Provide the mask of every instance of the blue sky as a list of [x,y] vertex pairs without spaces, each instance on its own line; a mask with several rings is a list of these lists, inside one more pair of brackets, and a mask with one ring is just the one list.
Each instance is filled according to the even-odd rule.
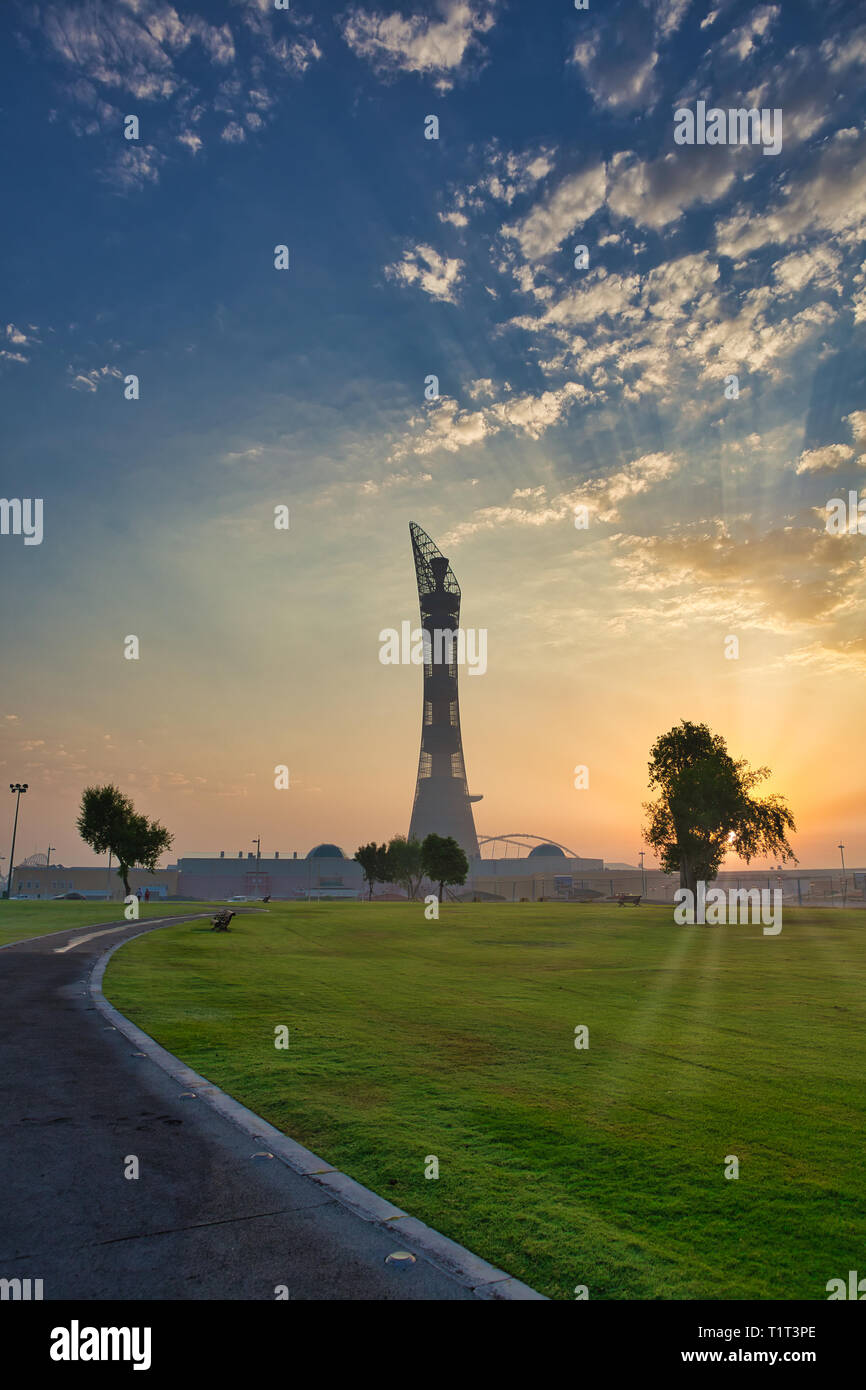
[[[857,727],[866,665],[863,537],[826,534],[825,502],[863,486],[866,167],[866,17],[854,3],[708,4],[693,0],[521,4],[455,0],[428,7],[249,3],[71,0],[3,6],[3,285],[0,336],[3,496],[44,498],[43,545],[0,536],[4,595],[0,762],[34,786],[26,850],[60,838],[67,860],[85,857],[70,826],[82,781],[111,777],[177,830],[179,851],[231,846],[239,817],[281,849],[405,830],[417,760],[419,673],[379,666],[377,632],[416,615],[406,523],[416,519],[449,554],[464,591],[464,623],[490,629],[488,675],[463,684],[464,742],[480,831],[532,829],[593,855],[635,862],[649,743],[679,717],[707,718],[742,756],[770,765],[798,813],[805,857],[823,863],[843,833],[866,862],[861,767],[855,779],[834,730]],[[674,110],[696,104],[781,109],[784,148],[674,145]],[[293,792],[275,802],[270,767],[289,763]],[[594,767],[591,798],[572,786],[574,763]],[[289,534],[273,532],[275,504],[292,508]],[[122,658],[126,633],[141,636],[141,662]],[[290,246],[290,270],[274,270],[274,245]],[[124,400],[126,374],[139,375],[141,400]],[[574,530],[574,506],[589,506],[590,529]],[[139,116],[140,140],[123,139],[126,115]],[[742,643],[738,662],[722,657],[728,634]],[[439,400],[423,398],[428,374],[439,376]],[[423,138],[428,115],[439,117],[439,140]],[[589,267],[574,268],[575,245],[587,245]],[[739,399],[725,399],[728,374],[739,376]]]

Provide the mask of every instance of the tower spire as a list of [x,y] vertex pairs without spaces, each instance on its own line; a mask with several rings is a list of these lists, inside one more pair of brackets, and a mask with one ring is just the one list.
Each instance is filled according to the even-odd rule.
[[[459,714],[457,644],[460,614],[461,591],[448,560],[423,529],[411,521],[410,528],[422,627],[428,635],[427,661],[424,666],[421,744],[415,794],[408,836],[422,840],[430,833],[454,837],[470,859],[478,856],[479,850],[471,803],[482,798],[468,793]],[[450,640],[436,634],[453,633]]]

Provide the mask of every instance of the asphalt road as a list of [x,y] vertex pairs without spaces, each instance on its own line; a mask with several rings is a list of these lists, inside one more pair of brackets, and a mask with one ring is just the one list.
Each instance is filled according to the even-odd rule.
[[[419,1255],[409,1266],[385,1264],[386,1255],[402,1248],[398,1234],[360,1217],[278,1160],[252,1159],[257,1147],[242,1130],[198,1099],[182,1100],[183,1088],[149,1058],[133,1056],[133,1045],[95,1009],[87,989],[91,967],[105,949],[142,930],[142,921],[108,929],[80,928],[0,949],[0,1278],[42,1279],[44,1299],[223,1299],[274,1300],[276,1286],[285,1285],[292,1300],[458,1300],[475,1298],[470,1289]],[[123,1177],[129,1155],[139,1158],[139,1178]]]

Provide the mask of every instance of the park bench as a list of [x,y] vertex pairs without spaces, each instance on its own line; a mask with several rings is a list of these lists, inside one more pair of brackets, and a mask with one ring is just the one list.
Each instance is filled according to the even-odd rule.
[[214,916],[212,928],[213,931],[225,931],[229,930],[229,923],[236,914],[228,908],[220,909]]
[[627,904],[636,906],[640,904],[641,899],[641,895],[615,895],[615,900],[620,907]]

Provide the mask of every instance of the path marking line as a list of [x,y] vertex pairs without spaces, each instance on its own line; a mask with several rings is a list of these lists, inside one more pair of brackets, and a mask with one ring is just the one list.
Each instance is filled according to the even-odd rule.
[[[80,937],[59,948],[54,948],[53,953],[64,953],[75,947],[98,937],[118,931],[127,929],[132,924],[133,918],[129,921]],[[175,919],[145,919],[149,925],[154,925]]]

